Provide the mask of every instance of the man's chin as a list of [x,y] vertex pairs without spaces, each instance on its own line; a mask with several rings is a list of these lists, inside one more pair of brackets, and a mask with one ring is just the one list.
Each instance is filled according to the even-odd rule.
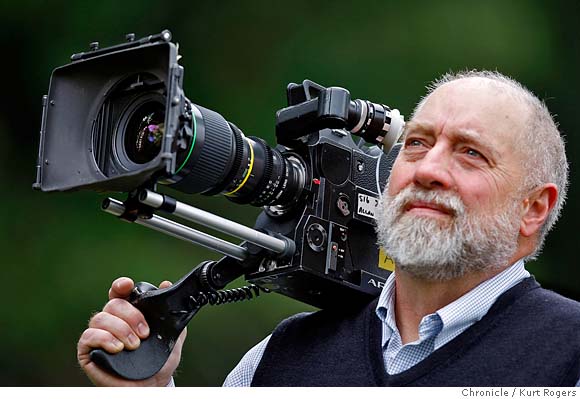
[[398,264],[396,269],[399,276],[403,274],[413,279],[428,282],[443,282],[452,280],[461,277],[464,273],[460,270],[454,270],[444,266],[433,266],[427,267],[416,264],[410,265]]

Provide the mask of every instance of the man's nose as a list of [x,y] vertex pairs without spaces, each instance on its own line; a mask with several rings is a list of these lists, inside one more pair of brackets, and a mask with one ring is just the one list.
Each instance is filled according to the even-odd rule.
[[416,162],[416,167],[414,179],[415,183],[428,189],[440,188],[445,189],[451,188],[453,182],[450,170],[451,157],[447,150],[444,146],[435,146],[430,149],[422,159]]

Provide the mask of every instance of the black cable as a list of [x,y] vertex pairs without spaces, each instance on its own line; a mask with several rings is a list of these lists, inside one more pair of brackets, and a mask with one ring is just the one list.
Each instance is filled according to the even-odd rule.
[[218,305],[252,299],[259,296],[261,292],[267,293],[271,292],[270,290],[253,284],[249,284],[251,285],[225,290],[200,292],[196,297],[190,296],[191,303],[200,307],[207,304],[214,305]]

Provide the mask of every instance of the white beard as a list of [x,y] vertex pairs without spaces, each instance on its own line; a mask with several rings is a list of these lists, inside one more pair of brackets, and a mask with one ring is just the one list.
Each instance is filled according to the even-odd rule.
[[[514,200],[500,206],[490,215],[469,214],[460,198],[455,193],[439,190],[427,190],[410,185],[394,196],[388,196],[388,187],[379,206],[376,229],[378,242],[395,262],[397,269],[404,271],[418,278],[428,280],[445,281],[463,276],[472,272],[497,269],[507,264],[517,248],[519,225],[519,215],[518,202]],[[409,215],[405,214],[404,208],[410,201],[424,201],[440,205],[452,211],[448,221],[426,216]]]

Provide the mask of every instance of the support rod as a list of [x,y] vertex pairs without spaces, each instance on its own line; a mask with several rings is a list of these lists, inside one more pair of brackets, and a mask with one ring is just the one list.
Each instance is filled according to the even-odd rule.
[[288,242],[268,235],[248,227],[178,201],[170,197],[146,189],[141,191],[138,198],[140,202],[153,208],[168,212],[176,216],[245,240],[275,253],[281,254],[287,251]]
[[[244,248],[226,241],[165,218],[153,214],[151,218],[138,218],[133,222],[177,238],[200,245],[209,249],[241,261],[245,260],[248,256],[247,250]],[[116,216],[121,216],[125,211],[125,207],[122,202],[111,198],[104,200],[102,206],[103,210]]]

